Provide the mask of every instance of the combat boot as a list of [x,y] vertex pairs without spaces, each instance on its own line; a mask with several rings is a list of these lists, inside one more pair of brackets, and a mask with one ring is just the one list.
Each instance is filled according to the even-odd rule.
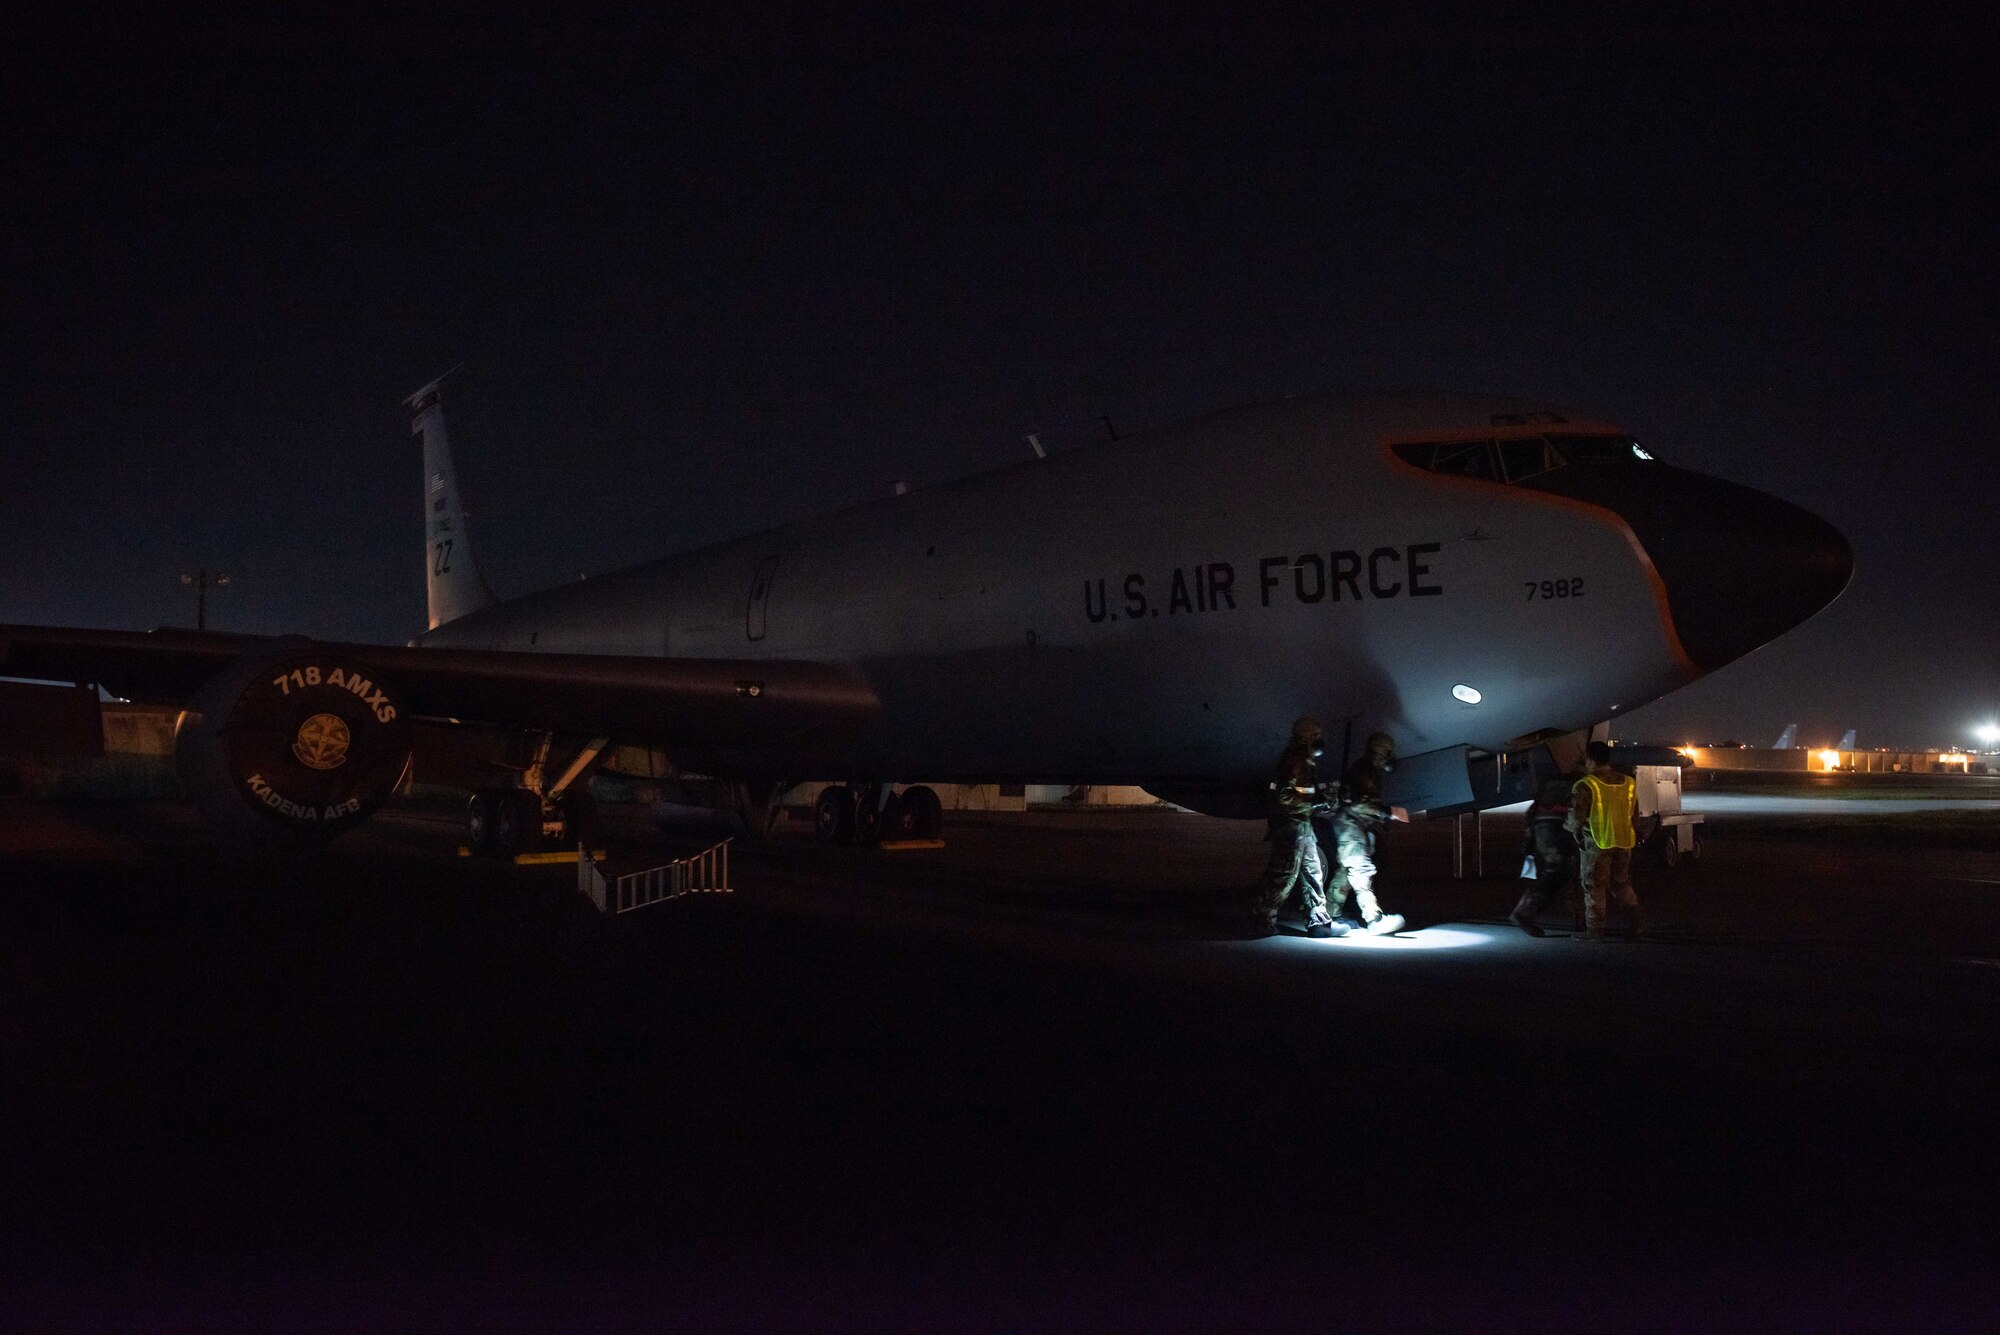
[[1241,918],[1241,936],[1245,939],[1261,939],[1278,934],[1279,930],[1276,914],[1261,910],[1254,910]]
[[1508,915],[1509,921],[1527,935],[1534,938],[1544,938],[1547,933],[1538,923],[1532,910],[1525,910],[1520,904]]
[[1315,939],[1331,939],[1347,936],[1350,930],[1346,923],[1335,921],[1322,921],[1311,924],[1306,931],[1306,936]]
[[1379,914],[1363,924],[1362,932],[1372,935],[1388,935],[1401,931],[1407,923],[1401,914]]

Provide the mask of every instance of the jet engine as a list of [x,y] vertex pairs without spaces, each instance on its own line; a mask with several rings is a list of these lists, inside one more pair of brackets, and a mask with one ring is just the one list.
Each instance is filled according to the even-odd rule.
[[206,684],[191,699],[176,727],[175,764],[182,789],[229,843],[244,851],[304,851],[356,826],[382,804],[407,775],[411,758],[411,727],[394,688],[363,667],[306,639],[292,638],[244,656]]

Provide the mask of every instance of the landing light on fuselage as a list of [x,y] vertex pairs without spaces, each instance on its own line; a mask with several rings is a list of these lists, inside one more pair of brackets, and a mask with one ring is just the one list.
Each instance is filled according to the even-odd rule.
[[1473,705],[1479,704],[1483,697],[1480,691],[1469,685],[1461,683],[1453,685],[1451,692],[1454,698],[1466,704]]

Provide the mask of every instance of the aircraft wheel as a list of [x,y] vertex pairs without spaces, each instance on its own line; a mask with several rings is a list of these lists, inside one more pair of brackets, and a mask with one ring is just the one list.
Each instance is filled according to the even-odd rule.
[[855,804],[851,792],[843,786],[833,785],[822,790],[815,803],[814,824],[815,839],[821,844],[844,844],[853,842]]
[[765,839],[784,813],[781,800],[791,785],[760,779],[718,781],[716,811],[733,834],[747,844]]
[[502,857],[510,859],[518,855],[540,851],[542,846],[542,806],[540,796],[523,789],[512,789],[495,794],[498,800],[494,831],[494,851]]
[[903,840],[921,837],[918,833],[918,824],[921,813],[916,802],[911,801],[909,789],[902,794],[893,797],[883,815],[882,836],[886,839]]
[[904,838],[935,839],[941,835],[943,815],[941,802],[934,790],[924,784],[906,788],[899,798],[898,824]]
[[884,802],[878,794],[865,790],[856,799],[854,810],[854,842],[867,846],[873,846],[885,837],[894,837],[898,815],[898,801],[892,792]]
[[466,842],[472,856],[486,856],[494,851],[497,814],[502,794],[488,790],[481,790],[473,793],[467,804],[466,821]]

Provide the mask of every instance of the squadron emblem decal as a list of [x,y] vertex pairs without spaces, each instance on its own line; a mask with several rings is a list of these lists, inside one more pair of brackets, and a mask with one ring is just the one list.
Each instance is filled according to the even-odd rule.
[[292,744],[293,753],[300,762],[310,768],[323,771],[337,768],[346,761],[351,742],[350,732],[345,722],[336,714],[320,713],[308,718],[302,723]]

